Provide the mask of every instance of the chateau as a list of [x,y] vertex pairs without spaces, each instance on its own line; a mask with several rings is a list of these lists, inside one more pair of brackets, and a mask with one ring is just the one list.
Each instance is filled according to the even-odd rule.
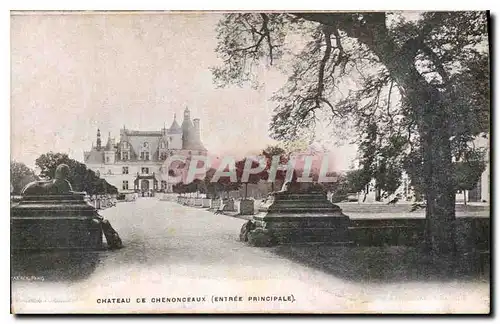
[[201,141],[200,128],[200,121],[197,117],[191,121],[190,112],[188,108],[184,109],[183,123],[179,125],[174,114],[174,120],[169,128],[164,127],[158,131],[146,131],[130,130],[124,127],[120,131],[120,137],[118,143],[109,133],[106,145],[102,146],[100,129],[97,130],[97,141],[90,151],[84,151],[84,162],[88,168],[96,172],[100,176],[123,193],[132,192],[171,192],[173,183],[168,183],[168,170],[163,170],[163,164],[168,156],[179,155],[188,157],[192,155],[207,155],[207,151]]

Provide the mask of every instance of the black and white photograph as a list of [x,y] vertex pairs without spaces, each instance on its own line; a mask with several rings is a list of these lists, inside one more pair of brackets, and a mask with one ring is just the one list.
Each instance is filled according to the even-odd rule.
[[11,10],[10,18],[10,314],[491,314],[491,235],[490,220],[491,186],[491,19],[489,11],[279,11]]

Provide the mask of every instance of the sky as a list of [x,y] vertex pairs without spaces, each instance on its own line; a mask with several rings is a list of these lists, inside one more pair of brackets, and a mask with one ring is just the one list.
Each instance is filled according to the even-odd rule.
[[[237,156],[259,152],[269,144],[275,143],[267,134],[274,104],[268,99],[284,82],[284,76],[277,71],[263,71],[259,78],[264,87],[255,90],[249,86],[218,89],[213,84],[210,68],[221,63],[214,50],[217,44],[215,26],[221,15],[214,13],[129,13],[46,14],[13,14],[11,19],[11,159],[33,166],[38,156],[49,151],[68,153],[70,157],[82,162],[84,150],[89,150],[95,141],[98,127],[106,141],[109,133],[118,140],[120,128],[139,130],[159,130],[165,125],[169,128],[175,113],[180,124],[185,106],[190,109],[192,118],[200,118],[202,140],[211,154],[233,154]],[[332,147],[335,169],[346,170],[355,156],[355,150],[352,146]],[[331,135],[322,131],[323,138]]]

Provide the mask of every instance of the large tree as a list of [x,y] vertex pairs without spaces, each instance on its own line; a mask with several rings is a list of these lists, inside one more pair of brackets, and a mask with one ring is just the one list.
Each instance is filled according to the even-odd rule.
[[70,158],[67,154],[50,152],[43,154],[34,161],[40,170],[40,176],[44,178],[53,179],[54,177],[57,166],[64,163],[68,165],[70,170],[68,180],[71,184],[74,191],[83,191],[90,195],[107,194],[114,194],[118,192],[117,188],[111,185],[105,180],[100,178],[94,171],[87,169],[86,165]]
[[407,160],[413,161],[411,173],[421,177],[412,181],[421,185],[426,200],[427,242],[434,252],[445,253],[454,251],[455,191],[452,162],[469,150],[471,140],[476,136],[489,130],[489,70],[487,16],[486,12],[426,12],[413,19],[402,13],[378,12],[324,12],[320,13],[233,13],[224,15],[217,27],[219,43],[216,50],[223,61],[222,65],[213,69],[214,79],[218,85],[239,84],[246,82],[257,82],[258,66],[267,59],[267,66],[276,65],[286,73],[289,78],[273,98],[276,104],[271,124],[271,134],[278,140],[295,140],[314,127],[317,121],[329,115],[338,126],[352,125],[351,131],[358,139],[370,135],[374,136],[372,152],[362,152],[371,164],[365,169],[375,172],[383,159],[381,152],[397,144],[400,150],[385,166],[408,165]]
[[[275,185],[277,181],[283,182],[286,177],[286,170],[276,166],[285,165],[288,163],[290,155],[285,149],[277,145],[269,145],[263,150],[261,156],[265,157],[266,163],[265,171],[266,169],[268,176],[263,176],[262,178],[267,181],[271,182],[271,190],[273,193],[276,189]],[[271,172],[275,174],[274,179],[269,178],[269,173]],[[272,169],[276,167],[278,168],[276,170]],[[273,161],[274,158],[277,161]]]
[[22,190],[25,186],[31,182],[38,180],[38,177],[33,170],[21,162],[11,161],[10,170],[10,182],[12,186],[12,194],[16,194],[16,195],[20,194]]
[[[244,184],[245,188],[244,199],[247,199],[248,189],[248,183],[254,184],[258,184],[260,180],[268,180],[268,171],[266,170],[266,166],[262,166],[262,170],[258,172],[254,173],[249,172],[250,168],[253,169],[260,169],[260,164],[258,160],[250,157],[247,157],[237,162],[236,161],[235,166],[238,182]],[[245,176],[245,169],[247,174]]]

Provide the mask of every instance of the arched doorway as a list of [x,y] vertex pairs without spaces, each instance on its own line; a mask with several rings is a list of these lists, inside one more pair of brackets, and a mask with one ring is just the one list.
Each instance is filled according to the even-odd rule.
[[144,192],[149,191],[149,180],[145,179],[141,180],[141,192],[142,190]]

